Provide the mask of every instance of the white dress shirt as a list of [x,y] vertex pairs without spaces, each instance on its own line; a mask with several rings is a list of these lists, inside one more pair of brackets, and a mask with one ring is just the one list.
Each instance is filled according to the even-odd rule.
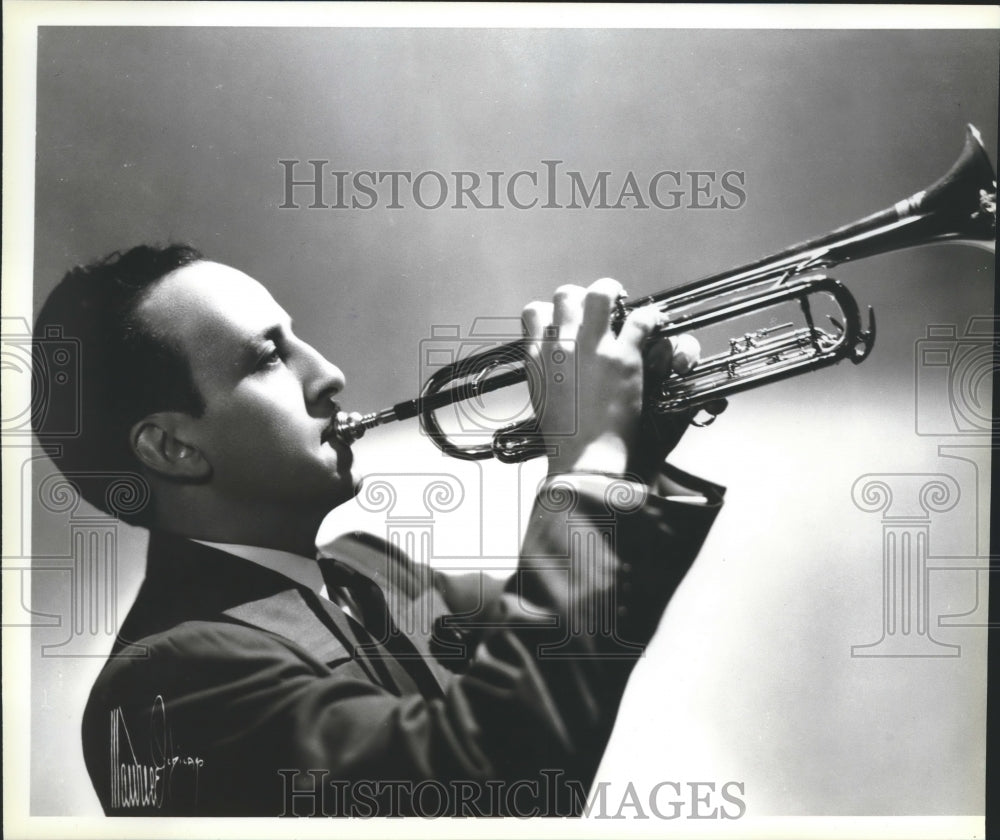
[[193,539],[192,541],[229,553],[274,571],[307,588],[324,598],[336,604],[347,614],[353,618],[358,618],[344,593],[329,593],[325,583],[317,560],[290,552],[266,547]]

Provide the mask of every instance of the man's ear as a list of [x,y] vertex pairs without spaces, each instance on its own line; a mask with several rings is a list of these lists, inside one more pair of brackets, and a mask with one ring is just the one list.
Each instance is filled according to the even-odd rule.
[[184,421],[188,416],[178,412],[160,412],[143,418],[131,428],[130,439],[133,451],[145,467],[163,476],[183,481],[205,481],[211,476],[211,467],[201,451],[184,441]]

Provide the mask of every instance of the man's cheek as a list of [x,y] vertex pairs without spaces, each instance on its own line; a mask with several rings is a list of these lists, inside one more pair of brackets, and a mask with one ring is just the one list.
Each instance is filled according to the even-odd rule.
[[275,467],[279,469],[286,467],[291,468],[295,461],[299,461],[305,456],[315,456],[321,449],[320,433],[311,434],[312,430],[289,424],[269,429],[261,435],[260,441],[269,441],[272,456],[271,460],[276,461]]

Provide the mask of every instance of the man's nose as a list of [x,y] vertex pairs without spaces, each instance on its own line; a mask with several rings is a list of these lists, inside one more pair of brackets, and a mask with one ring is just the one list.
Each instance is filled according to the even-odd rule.
[[343,372],[312,346],[306,346],[304,353],[305,357],[304,372],[304,387],[306,399],[310,406],[328,408],[331,398],[341,391],[345,385],[345,378]]

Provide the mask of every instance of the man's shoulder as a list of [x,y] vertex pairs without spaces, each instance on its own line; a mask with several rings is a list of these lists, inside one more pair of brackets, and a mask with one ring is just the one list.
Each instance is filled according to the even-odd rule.
[[202,692],[209,694],[240,685],[249,690],[255,685],[272,682],[279,673],[288,679],[294,676],[321,676],[329,672],[328,666],[294,642],[268,630],[229,620],[189,620],[126,645],[110,655],[92,686],[84,715],[85,732],[95,720],[94,715],[115,707],[146,707],[156,697],[192,696]]
[[261,600],[296,587],[295,583],[276,571],[214,547],[168,533],[153,531],[150,535],[145,578],[125,619],[120,626],[120,639],[115,652],[142,639],[154,638],[181,625],[194,621],[226,621],[225,612],[240,605]]
[[277,634],[221,615],[215,619],[197,619],[187,620],[134,641],[121,640],[121,645],[110,654],[98,678],[98,682],[113,680],[122,675],[149,670],[191,667],[196,661],[202,667],[211,668],[214,662],[231,664],[238,659],[257,660],[277,656],[298,655],[295,644]]

